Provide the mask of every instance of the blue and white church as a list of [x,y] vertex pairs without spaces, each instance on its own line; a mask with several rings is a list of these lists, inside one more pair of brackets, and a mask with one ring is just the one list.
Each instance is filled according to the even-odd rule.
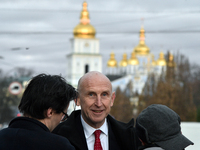
[[[158,77],[163,73],[165,73],[167,68],[168,64],[174,66],[173,55],[169,54],[168,62],[166,61],[164,53],[160,51],[159,58],[155,61],[154,56],[150,51],[150,49],[145,43],[145,31],[142,26],[139,33],[139,43],[133,50],[131,54],[125,54],[127,53],[122,54],[122,60],[118,62],[115,58],[115,53],[111,53],[108,61],[107,62],[107,67],[102,70],[102,56],[100,52],[100,48],[99,39],[95,38],[96,32],[94,27],[90,24],[90,20],[89,13],[87,9],[87,4],[88,3],[84,2],[80,17],[80,23],[74,28],[73,33],[74,37],[70,40],[71,44],[71,48],[70,52],[67,56],[67,74],[66,78],[69,83],[76,87],[81,76],[90,71],[95,71],[104,72],[106,76],[110,79],[114,90],[116,90],[118,86],[123,92],[129,83],[133,84],[132,85],[132,93],[136,93],[141,94],[146,82],[147,82],[149,74],[154,73],[155,76]],[[68,110],[71,111],[74,109],[71,105]],[[137,101],[137,97],[136,100],[130,99],[130,101]]]
[[100,40],[95,37],[96,31],[95,29],[90,23],[89,13],[87,9],[87,4],[85,1],[83,4],[83,8],[81,12],[80,19],[80,23],[74,28],[73,33],[74,37],[70,40],[71,44],[71,51],[67,56],[67,81],[75,87],[77,87],[78,81],[82,75],[83,76],[86,73],[90,71],[97,71],[102,72],[102,57],[99,51],[99,41]]
[[[160,52],[158,60],[154,60],[154,55],[150,52],[150,48],[145,44],[145,31],[143,27],[142,27],[140,31],[140,35],[139,44],[135,47],[130,55],[129,59],[126,53],[123,54],[122,59],[122,60],[118,62],[115,58],[115,54],[113,53],[110,54],[110,58],[107,63],[106,73],[107,75],[112,81],[113,88],[116,89],[120,84],[120,89],[123,91],[129,82],[132,81],[133,92],[136,93],[141,94],[144,86],[147,81],[148,75],[152,73],[154,73],[158,78],[161,73],[165,72],[167,67],[167,63],[163,52]],[[112,78],[115,78],[115,79],[116,80],[112,80]],[[118,76],[120,78],[116,79]]]

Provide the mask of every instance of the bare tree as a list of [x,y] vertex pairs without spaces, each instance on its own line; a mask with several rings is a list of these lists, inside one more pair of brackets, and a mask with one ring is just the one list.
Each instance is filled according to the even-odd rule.
[[9,85],[14,81],[17,81],[21,83],[21,85],[25,77],[27,78],[25,79],[30,79],[32,74],[33,74],[33,71],[30,69],[21,68],[17,68],[16,70],[15,68],[15,75],[13,76],[6,76],[3,74],[3,70],[1,73],[0,71],[0,123],[8,123],[12,118],[16,117],[16,113],[17,107],[19,103],[21,97],[20,96],[22,95],[12,95],[8,90]]
[[129,99],[130,98],[125,95],[125,92],[121,92],[120,88],[118,87],[116,91],[116,96],[113,107],[112,106],[110,114],[115,118],[115,119],[123,122],[129,122],[127,121],[131,121],[129,120],[133,118],[133,107],[130,102]]
[[[140,96],[140,107],[140,111],[146,107],[151,104],[157,103],[166,105],[178,113],[183,121],[196,121],[196,107],[193,101],[193,94],[194,90],[192,82],[191,69],[190,64],[187,58],[183,55],[178,54],[176,57],[176,67],[177,68],[168,66],[166,74],[163,79],[163,74],[161,74],[162,78],[161,78],[153,84],[146,84],[145,89],[142,96]],[[156,83],[156,90],[152,92],[152,88],[153,90]]]

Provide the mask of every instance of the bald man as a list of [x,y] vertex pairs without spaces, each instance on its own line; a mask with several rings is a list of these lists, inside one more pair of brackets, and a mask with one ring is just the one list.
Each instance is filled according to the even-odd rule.
[[109,114],[110,110],[113,105],[115,97],[115,92],[112,92],[112,86],[110,80],[106,76],[101,73],[96,71],[93,71],[88,73],[81,77],[78,83],[78,98],[76,102],[76,105],[81,107],[81,110],[74,111],[67,120],[59,125],[53,132],[54,133],[61,135],[67,138],[76,149],[77,150],[95,150],[96,145],[95,138],[95,131],[100,129],[100,145],[100,149],[107,150],[137,150],[137,148],[140,143],[137,137],[135,135],[134,122],[133,118],[129,123],[123,123],[116,120],[111,116]]

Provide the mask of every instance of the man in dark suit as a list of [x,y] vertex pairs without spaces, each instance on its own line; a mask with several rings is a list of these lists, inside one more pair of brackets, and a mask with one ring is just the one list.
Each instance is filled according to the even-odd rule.
[[[69,119],[57,126],[53,132],[54,133],[61,135],[69,139],[72,145],[78,150],[96,150],[96,146],[97,147],[102,150],[136,150],[138,145],[140,143],[137,137],[135,135],[134,122],[133,118],[129,123],[123,123],[116,120],[111,116],[109,114],[110,110],[113,105],[115,97],[115,92],[112,92],[112,86],[110,80],[106,76],[99,72],[93,71],[88,73],[81,77],[78,83],[78,98],[76,102],[76,106],[81,106],[81,110],[75,111],[70,115]],[[100,131],[100,145],[97,141],[98,137],[96,137],[96,133]]]
[[54,75],[55,76],[40,74],[32,79],[28,85],[22,97],[19,107],[20,112],[23,113],[23,117],[18,117],[14,119],[10,122],[9,127],[4,129],[0,131],[0,150],[75,150],[74,148],[67,139],[61,136],[50,133],[60,122],[64,117],[67,111],[70,100],[74,99],[76,96],[76,92],[74,88],[70,85],[66,83],[65,79],[60,76]]

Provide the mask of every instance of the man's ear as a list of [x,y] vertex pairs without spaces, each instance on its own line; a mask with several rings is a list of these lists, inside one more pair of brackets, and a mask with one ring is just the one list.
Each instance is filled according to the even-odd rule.
[[111,96],[111,108],[113,106],[115,98],[116,94],[115,96],[115,92],[113,92]]
[[48,118],[52,116],[54,112],[52,108],[48,108],[46,112],[45,116]]
[[80,96],[78,96],[76,100],[74,100],[76,105],[79,106],[80,106]]

